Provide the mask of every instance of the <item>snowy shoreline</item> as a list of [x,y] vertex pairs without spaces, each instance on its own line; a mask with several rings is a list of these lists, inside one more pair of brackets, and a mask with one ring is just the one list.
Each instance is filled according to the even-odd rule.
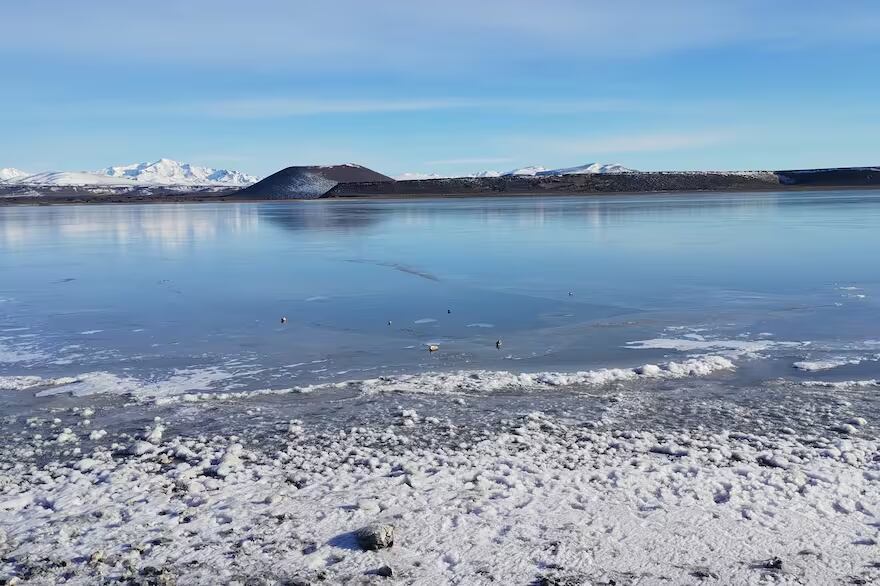
[[[54,418],[30,418],[26,428],[4,442],[0,464],[0,575],[35,584],[91,584],[98,580],[138,579],[145,583],[210,584],[339,583],[489,584],[572,583],[817,583],[880,578],[876,562],[880,515],[880,446],[863,419],[851,416],[846,403],[814,434],[780,432],[752,433],[667,428],[637,429],[618,422],[586,422],[540,412],[500,414],[493,425],[465,424],[431,413],[390,407],[399,397],[381,395],[392,411],[366,425],[335,429],[281,419],[267,408],[261,423],[229,420],[224,434],[174,433],[166,420],[134,433],[98,430],[101,414],[78,408]],[[351,532],[376,521],[395,526],[395,546],[378,551],[360,551]],[[223,416],[210,404],[189,406],[195,419]],[[391,579],[374,574],[383,565],[394,570]],[[455,406],[467,399],[446,396]]]

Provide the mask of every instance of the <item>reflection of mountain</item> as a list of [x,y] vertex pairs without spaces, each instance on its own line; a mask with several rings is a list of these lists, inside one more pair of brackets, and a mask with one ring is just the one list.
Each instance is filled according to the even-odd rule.
[[[613,197],[573,198],[554,196],[530,198],[511,197],[407,201],[322,200],[289,204],[267,203],[256,207],[261,220],[294,231],[331,231],[344,232],[370,229],[385,223],[408,227],[415,234],[436,229],[443,225],[484,224],[488,230],[500,225],[525,229],[546,224],[588,226],[596,228],[623,222],[634,217],[652,217],[662,221],[664,217],[690,217],[697,221],[717,215],[720,208],[741,216],[761,215],[784,205],[794,206],[806,204],[817,195],[743,194],[728,194],[663,194],[617,195]],[[833,196],[842,201],[844,196]]]
[[256,230],[260,218],[253,206],[245,205],[164,206],[149,205],[145,206],[98,206],[18,207],[0,208],[0,244],[9,247],[22,247],[49,237],[61,240],[90,240],[118,245],[145,243],[157,244],[163,248],[175,248],[189,244],[220,238],[227,234]]

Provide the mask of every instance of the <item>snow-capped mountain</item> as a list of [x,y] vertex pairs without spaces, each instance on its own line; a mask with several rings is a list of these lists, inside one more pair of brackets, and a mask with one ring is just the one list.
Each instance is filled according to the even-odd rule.
[[564,168],[548,169],[541,166],[531,166],[515,169],[502,174],[504,176],[553,176],[583,174],[599,174],[622,173],[635,172],[635,171],[617,164],[588,163],[583,165]]
[[409,172],[395,176],[394,180],[401,181],[426,180],[452,178],[486,178],[520,176],[535,176],[539,177],[586,174],[610,174],[636,172],[634,170],[618,164],[588,163],[580,166],[552,169],[548,169],[542,166],[530,166],[519,168],[502,173],[492,170],[487,170],[461,175],[443,175],[436,173]]
[[19,169],[8,167],[10,168],[0,168],[0,182],[11,180],[19,179],[28,176],[30,174]]
[[567,175],[586,174],[605,174],[626,173],[635,172],[635,170],[616,164],[588,163],[583,165],[572,167],[548,170],[536,173],[540,176]]
[[496,177],[500,177],[502,173],[492,170],[485,170],[461,175],[450,174],[446,175],[435,173],[407,172],[394,176],[395,181],[409,181],[428,180],[458,178],[473,178]]
[[395,181],[413,181],[420,180],[441,179],[446,177],[436,173],[405,172],[405,173],[400,174],[393,177]]
[[502,176],[534,176],[545,172],[548,170],[542,166],[528,166],[509,171],[502,174]]
[[9,180],[6,184],[19,185],[46,186],[112,186],[125,183],[130,184],[134,182],[125,182],[98,174],[89,172],[76,172],[50,171],[25,176]]
[[120,166],[109,167],[95,173],[103,176],[131,181],[139,184],[160,185],[217,185],[240,186],[248,185],[255,182],[257,178],[241,172],[198,166],[163,158],[152,163],[142,163]]
[[82,171],[78,172],[54,171],[39,173],[31,175],[24,174],[6,179],[6,184],[54,186],[175,186],[198,187],[237,187],[246,186],[256,182],[259,178],[237,171],[197,166],[164,158],[154,162],[109,167],[95,172]]

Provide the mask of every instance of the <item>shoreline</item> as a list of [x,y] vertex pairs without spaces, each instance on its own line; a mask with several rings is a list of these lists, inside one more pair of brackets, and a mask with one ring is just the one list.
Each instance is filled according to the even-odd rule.
[[236,203],[286,202],[292,203],[322,201],[423,200],[494,198],[562,197],[583,198],[610,196],[713,194],[761,194],[827,191],[880,191],[880,185],[780,185],[775,186],[720,189],[647,190],[641,191],[581,191],[559,190],[525,191],[486,191],[466,193],[445,193],[438,191],[415,193],[361,193],[331,194],[316,198],[245,197],[236,194],[208,195],[201,193],[126,196],[120,195],[80,195],[0,196],[0,207],[31,206],[158,204]]
[[[327,583],[375,583],[377,568],[391,567],[394,577],[407,583],[540,584],[597,583],[755,583],[831,583],[856,578],[869,581],[880,577],[873,563],[879,470],[875,455],[879,445],[867,427],[843,435],[827,428],[817,435],[784,431],[748,432],[731,420],[729,431],[632,425],[608,421],[574,421],[564,412],[501,413],[489,426],[461,420],[484,399],[473,393],[426,398],[390,393],[379,397],[383,408],[377,412],[375,395],[355,399],[373,405],[370,415],[328,427],[275,415],[272,401],[227,402],[222,409],[253,412],[246,425],[232,423],[221,432],[193,435],[187,421],[214,411],[207,407],[185,416],[173,409],[149,408],[142,413],[140,433],[102,428],[111,422],[114,408],[66,408],[28,419],[27,431],[15,435],[2,449],[4,489],[0,501],[0,548],[5,549],[0,574],[40,583],[90,584],[99,579],[133,580],[156,576],[186,584]],[[377,551],[362,551],[353,532],[376,522],[394,526],[394,545]],[[858,414],[847,407],[836,407],[828,426]],[[686,538],[700,526],[699,539]]]

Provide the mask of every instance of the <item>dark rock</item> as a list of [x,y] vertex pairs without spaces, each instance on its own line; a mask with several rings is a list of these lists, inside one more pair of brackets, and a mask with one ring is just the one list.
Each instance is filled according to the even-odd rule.
[[697,578],[703,579],[707,579],[711,578],[716,580],[719,579],[719,575],[712,571],[707,568],[695,568],[691,573],[691,575]]
[[394,528],[392,525],[376,523],[362,528],[358,530],[354,534],[360,547],[366,550],[377,550],[391,547],[394,542]]
[[774,557],[759,562],[758,561],[756,565],[761,568],[771,570],[782,570],[783,566],[783,561],[778,557],[774,556]]
[[140,579],[132,581],[138,585],[147,586],[174,586],[177,582],[176,577],[165,568],[158,568],[150,566],[146,566],[139,571]]
[[390,566],[386,565],[380,567],[376,569],[370,570],[365,573],[368,575],[374,575],[384,577],[393,577],[393,570]]
[[[585,576],[577,575],[542,575],[532,582],[532,586],[581,586],[594,583]],[[614,585],[613,579],[610,583],[605,583]]]

